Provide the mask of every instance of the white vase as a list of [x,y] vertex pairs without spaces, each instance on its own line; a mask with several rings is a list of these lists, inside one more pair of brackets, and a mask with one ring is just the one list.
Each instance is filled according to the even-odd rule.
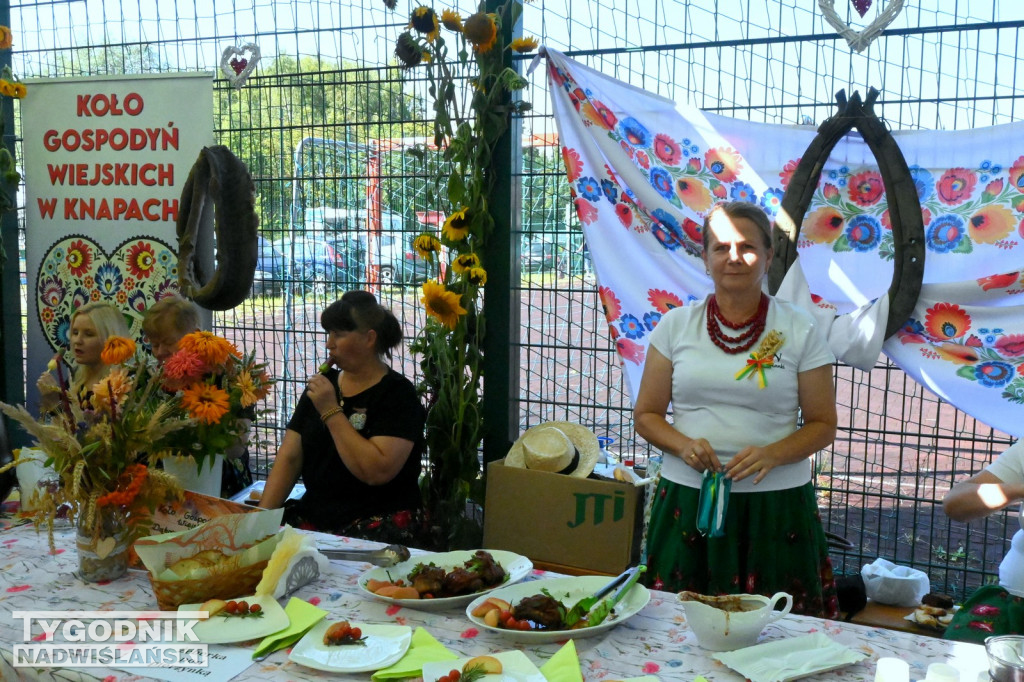
[[222,478],[224,455],[219,454],[206,458],[199,472],[195,457],[172,455],[163,458],[163,465],[166,472],[176,477],[184,489],[214,497],[220,497]]

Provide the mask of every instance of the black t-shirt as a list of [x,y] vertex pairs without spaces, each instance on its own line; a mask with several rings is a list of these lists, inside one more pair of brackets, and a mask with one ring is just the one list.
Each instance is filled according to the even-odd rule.
[[[402,438],[413,442],[414,446],[400,472],[387,484],[370,486],[356,478],[342,462],[330,433],[307,394],[303,393],[287,428],[300,434],[303,452],[302,479],[307,491],[297,506],[299,514],[322,531],[339,531],[354,520],[409,509],[419,509],[422,505],[418,482],[424,445],[425,410],[411,382],[390,368],[380,382],[358,394],[344,399],[343,413],[363,437],[388,436]],[[332,368],[324,374],[331,382],[339,399],[338,370]]]

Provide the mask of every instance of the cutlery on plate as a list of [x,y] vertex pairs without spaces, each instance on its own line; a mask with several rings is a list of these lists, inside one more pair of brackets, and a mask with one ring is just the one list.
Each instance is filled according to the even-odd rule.
[[611,596],[606,596],[602,598],[587,611],[586,615],[589,626],[597,626],[605,620],[615,606],[632,588],[646,568],[645,564],[640,564],[627,571],[626,579]]
[[347,549],[323,549],[319,550],[322,555],[331,560],[356,561],[366,562],[383,567],[388,567],[408,560],[411,555],[408,549],[404,546],[392,544],[380,549],[367,550]]
[[610,593],[617,587],[629,580],[632,574],[636,572],[637,567],[633,567],[624,571],[599,590],[593,594],[580,600],[568,611],[563,619],[564,624],[569,627],[573,626],[595,606],[598,601]]

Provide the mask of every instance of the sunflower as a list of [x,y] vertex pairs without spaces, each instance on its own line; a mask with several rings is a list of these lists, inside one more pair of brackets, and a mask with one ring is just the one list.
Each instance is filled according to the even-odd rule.
[[25,97],[27,93],[27,87],[23,84],[19,82],[14,82],[11,86],[13,90],[13,97],[17,99],[21,99]]
[[423,258],[432,261],[437,253],[439,253],[441,248],[441,243],[436,237],[430,234],[422,234],[414,240],[413,246],[417,253]]
[[408,26],[425,35],[428,41],[433,41],[439,36],[439,29],[438,18],[434,10],[430,7],[421,5],[413,10],[409,25]]
[[538,39],[534,37],[529,37],[525,38],[518,38],[511,41],[510,48],[514,51],[520,53],[526,53],[534,51],[538,47],[539,43]]
[[421,300],[426,310],[427,314],[436,319],[449,329],[454,330],[458,322],[459,316],[464,315],[468,312],[460,304],[460,296],[456,293],[447,290],[444,285],[432,280],[427,280],[422,286],[423,296]]
[[229,342],[225,339],[207,331],[197,331],[186,335],[181,339],[179,348],[188,352],[195,353],[203,363],[210,367],[221,365],[226,362],[229,356],[241,357],[239,351]]
[[453,270],[457,274],[462,274],[466,273],[471,269],[480,266],[480,261],[478,256],[474,253],[466,253],[458,256],[452,263]]
[[111,336],[107,340],[101,353],[101,360],[106,365],[115,365],[120,364],[134,355],[136,347],[135,342],[130,339],[118,336]]
[[230,406],[228,393],[216,386],[204,383],[198,383],[184,390],[182,394],[182,405],[188,410],[190,417],[207,424],[217,424],[228,411]]
[[6,26],[0,25],[0,49],[8,49],[12,47],[13,43],[13,34],[10,28]]
[[8,96],[11,97],[15,97],[15,91],[14,84],[9,81],[5,79],[0,78],[0,95]]
[[497,38],[497,27],[493,14],[479,12],[467,18],[464,25],[463,33],[467,40],[472,43],[476,52],[485,53],[493,47]]
[[441,18],[441,23],[448,29],[452,31],[461,33],[463,30],[463,26],[461,17],[457,11],[449,9],[445,9],[442,13]]
[[408,31],[399,35],[396,41],[395,54],[404,68],[410,68],[419,64],[422,60],[422,52],[416,41]]
[[471,267],[466,275],[467,281],[474,286],[482,286],[486,284],[487,278],[487,272],[481,267]]
[[442,236],[449,241],[456,242],[464,240],[469,235],[469,230],[468,221],[466,217],[467,207],[462,207],[461,209],[450,214],[443,224],[442,231]]

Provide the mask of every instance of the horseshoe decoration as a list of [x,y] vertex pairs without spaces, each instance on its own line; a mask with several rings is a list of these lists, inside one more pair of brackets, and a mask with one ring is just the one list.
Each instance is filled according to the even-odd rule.
[[774,231],[775,256],[769,270],[769,287],[772,294],[777,291],[789,267],[796,259],[799,230],[818,184],[824,165],[835,146],[851,129],[856,128],[868,145],[878,163],[888,203],[895,250],[893,278],[889,290],[889,314],[885,334],[886,339],[896,332],[911,315],[920,293],[925,261],[925,248],[922,212],[917,192],[905,158],[886,126],[873,111],[873,104],[880,93],[872,87],[863,103],[857,91],[848,99],[842,89],[836,96],[838,111],[818,127],[818,133],[803,155],[784,195]]
[[[179,288],[184,295],[209,310],[229,310],[244,301],[251,290],[257,262],[258,218],[254,211],[254,185],[246,166],[224,145],[203,148],[189,175],[182,192],[177,223]],[[216,268],[212,267],[216,245]]]

